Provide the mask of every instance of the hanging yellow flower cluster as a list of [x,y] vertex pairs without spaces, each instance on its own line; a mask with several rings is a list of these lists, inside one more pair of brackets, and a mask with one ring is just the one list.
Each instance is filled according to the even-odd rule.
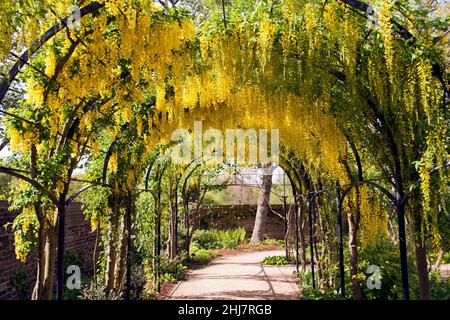
[[381,203],[377,200],[376,196],[367,185],[363,184],[359,189],[360,199],[359,203],[360,205],[360,238],[362,246],[366,247],[376,241],[378,237],[387,234],[388,223],[387,220],[388,218],[386,213],[383,209]]
[[26,205],[20,214],[20,225],[15,222],[14,228],[16,229],[14,242],[15,240],[15,253],[18,260],[25,262],[31,247],[32,247],[32,238],[29,234],[31,231],[32,225],[35,219],[36,214],[33,205]]
[[381,0],[381,6],[379,18],[380,29],[384,47],[386,63],[390,78],[391,84],[394,84],[393,80],[394,58],[394,37],[392,23],[392,12],[394,1],[390,0]]
[[17,152],[28,153],[31,149],[31,145],[38,143],[38,136],[36,133],[29,129],[22,133],[14,127],[10,127],[8,131],[8,136],[10,140],[10,145],[12,150]]
[[431,95],[430,92],[432,87],[431,84],[432,79],[431,78],[432,73],[431,66],[426,62],[424,58],[421,58],[417,64],[417,71],[419,83],[420,91],[420,100],[428,120],[430,122],[434,112],[431,106],[429,100]]
[[262,58],[261,62],[261,66],[264,71],[265,67],[270,60],[271,50],[274,39],[275,33],[275,26],[266,15],[261,22],[260,27],[258,43],[259,56]]
[[[74,33],[61,33],[55,36],[41,56],[50,85],[43,83],[40,77],[28,76],[27,91],[27,103],[34,108],[45,108],[45,117],[41,122],[50,128],[49,147],[54,148],[58,140],[58,134],[67,131],[66,125],[70,124],[70,119],[77,115],[81,120],[79,126],[80,132],[90,132],[94,123],[110,111],[114,105],[119,107],[115,114],[118,126],[132,120],[131,103],[143,102],[146,93],[157,92],[157,104],[160,110],[165,112],[165,83],[172,85],[181,75],[183,70],[192,65],[189,54],[183,54],[185,43],[191,41],[195,36],[196,31],[192,20],[170,21],[162,17],[161,11],[151,4],[152,10],[136,11],[132,5],[125,5],[123,1],[108,1],[106,11],[110,14],[116,14],[116,20],[109,20],[108,15],[103,13],[94,17],[92,22]],[[18,149],[25,150],[33,143],[37,143],[36,139],[31,139],[31,133],[27,133],[27,138],[20,142],[14,129],[10,134]],[[82,110],[88,99],[106,100],[99,107],[88,110]],[[58,5],[57,13],[63,15],[70,2]],[[76,39],[83,39],[82,44],[74,45]],[[57,63],[61,63],[62,69],[55,70]],[[110,23],[114,23],[114,32],[109,32],[113,27]],[[124,81],[126,77],[133,81]]]
[[[277,81],[273,79],[275,88],[267,84],[270,78],[285,78],[284,60],[274,60],[266,67],[264,63],[268,57],[268,51],[261,48],[269,46],[268,41],[273,45],[273,27],[262,22],[260,31],[254,32],[241,26],[235,28],[229,37],[218,34],[213,37],[200,37],[200,46],[202,50],[202,62],[208,66],[196,74],[178,77],[172,81],[174,96],[168,95],[164,86],[160,85],[156,91],[156,103],[158,111],[173,112],[177,122],[159,122],[159,130],[168,134],[178,126],[189,127],[197,120],[203,120],[206,126],[220,129],[235,128],[279,128],[282,143],[290,146],[307,159],[312,171],[332,174],[334,177],[344,176],[339,164],[339,157],[345,147],[345,140],[337,127],[334,119],[324,112],[329,109],[329,92],[324,92],[324,99],[311,104],[308,95],[300,96],[281,86],[276,86]],[[296,40],[289,39],[285,46],[286,50],[296,50]],[[259,39],[262,43],[257,42],[255,47],[241,45],[241,43],[251,39]],[[256,57],[253,53],[255,48],[259,48]],[[255,69],[259,71],[255,78]]]

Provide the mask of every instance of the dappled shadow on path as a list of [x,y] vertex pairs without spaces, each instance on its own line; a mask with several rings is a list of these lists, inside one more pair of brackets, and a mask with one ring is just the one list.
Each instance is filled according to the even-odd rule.
[[259,252],[251,252],[236,256],[218,258],[206,266],[199,268],[190,271],[187,281],[182,282],[174,291],[171,296],[171,299],[213,300],[220,299],[232,300],[249,299],[276,300],[289,300],[298,299],[298,293],[299,289],[293,277],[294,266],[266,266],[261,264],[262,259],[269,253]]
[[295,300],[298,298],[289,294],[280,294],[274,295],[271,290],[237,290],[235,291],[228,291],[209,293],[206,295],[201,294],[199,295],[177,296],[176,299],[181,300],[244,300]]

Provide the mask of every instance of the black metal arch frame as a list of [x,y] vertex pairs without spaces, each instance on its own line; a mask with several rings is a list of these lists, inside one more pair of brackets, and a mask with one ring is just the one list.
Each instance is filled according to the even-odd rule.
[[[0,103],[3,101],[12,83],[17,77],[20,71],[45,43],[66,27],[71,15],[64,18],[46,31],[38,40],[34,41],[26,51],[22,53],[8,73],[0,83]],[[32,179],[24,175],[17,170],[12,168],[0,167],[0,173],[5,173],[14,176],[27,182],[42,191],[55,203],[59,205],[66,205],[72,201],[80,194],[91,187],[95,184],[81,188],[66,200],[62,198],[63,204],[50,193],[44,191],[45,189],[38,183]],[[362,16],[366,18],[374,16],[375,12],[372,6],[358,0],[344,0],[342,1]],[[404,206],[407,200],[407,194],[398,199],[380,185],[367,181],[362,182],[360,178],[359,184],[366,183],[380,189],[395,205],[398,210],[399,216],[404,216]],[[444,72],[438,62],[432,65],[432,74],[437,77],[442,86],[443,96],[442,106],[445,108],[447,104],[446,99],[449,94],[444,77]],[[393,19],[391,21],[395,28],[395,31],[413,47],[417,47],[417,39],[403,26]],[[64,249],[64,241],[62,237],[62,241],[58,241],[58,255],[57,298],[62,299],[62,286],[63,276],[59,270],[62,265],[63,255],[59,251]],[[93,13],[104,7],[105,3],[92,2],[80,9],[80,18]],[[402,269],[403,291],[404,298],[409,300],[409,289],[406,265],[402,258]],[[58,214],[58,233],[64,234],[64,213]],[[401,242],[405,240],[404,224],[403,227],[399,226],[399,233]],[[76,119],[71,128],[71,132],[75,131],[79,120]],[[402,256],[406,257],[406,248],[401,246],[400,251]],[[343,80],[346,76],[342,74],[336,74],[337,78]],[[341,194],[343,199],[349,191],[349,190]],[[104,176],[102,185],[106,186]],[[297,171],[293,170],[295,176],[297,176]],[[338,207],[342,206],[342,201],[340,201]],[[3,110],[0,110],[3,114],[7,112]],[[86,107],[92,103],[88,103]]]

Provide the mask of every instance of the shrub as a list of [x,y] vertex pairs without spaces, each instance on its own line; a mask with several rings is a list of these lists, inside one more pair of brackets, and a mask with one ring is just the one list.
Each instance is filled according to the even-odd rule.
[[181,256],[171,261],[167,256],[161,256],[160,264],[161,280],[162,283],[171,283],[175,282],[179,280],[184,280],[186,276],[185,271],[186,267],[183,265]]
[[262,262],[263,265],[285,265],[293,263],[292,259],[288,259],[284,256],[268,256],[264,258]]
[[[402,298],[402,284],[400,262],[397,246],[387,237],[381,237],[368,246],[359,250],[358,272],[357,277],[361,284],[362,296],[363,300],[394,300]],[[330,289],[325,292],[311,289],[311,275],[309,271],[300,274],[299,277],[302,290],[302,298],[317,299],[342,299],[338,291],[334,288]],[[408,258],[408,266],[411,299],[419,298],[418,291],[418,284],[413,256]],[[380,267],[381,285],[380,289],[369,289],[365,281],[374,273],[366,273],[367,268],[372,265]],[[346,266],[346,298],[352,298],[352,293],[348,267],[348,260]],[[320,283],[316,277],[316,284]],[[414,252],[411,248],[408,252]],[[334,274],[338,275],[337,269]],[[345,255],[348,257],[348,250]]]
[[244,243],[246,239],[246,232],[244,228],[241,227],[236,229],[222,230],[218,230],[214,229],[210,230],[196,230],[193,235],[193,244],[201,248],[206,249],[217,249],[221,248],[228,249],[233,249],[237,248],[239,244]]
[[273,246],[277,246],[284,247],[284,240],[268,239],[264,239],[261,244],[264,245]]
[[[365,280],[371,275],[365,273],[370,265],[375,265],[379,267],[381,272],[381,289],[368,289],[366,283],[363,281],[361,287],[364,299],[372,300],[374,299],[393,300],[402,298],[402,284],[400,262],[397,246],[387,237],[382,237],[369,246],[360,250],[359,261],[359,273],[361,280]],[[408,263],[408,267],[410,278],[410,284],[412,299],[417,291],[417,279],[415,275],[414,259],[409,256]],[[411,249],[409,252],[413,252]]]
[[206,249],[196,247],[192,247],[191,252],[191,262],[195,263],[204,264],[209,262],[218,256],[218,254]]
[[212,230],[196,230],[193,235],[193,243],[200,247],[204,249],[218,248],[220,245],[215,234],[214,234]]
[[[337,290],[330,290],[325,292],[321,292],[319,288],[313,289],[312,286],[312,280],[311,271],[307,270],[303,272],[299,272],[298,276],[299,284],[300,289],[301,287],[300,295],[300,299],[305,300],[341,300],[342,298],[340,294]],[[315,279],[317,285],[318,283],[317,272]]]
[[[154,293],[149,291],[146,287],[147,283],[147,278],[144,266],[141,264],[136,264],[131,267],[130,300],[146,300],[154,298]],[[103,282],[98,280],[98,278],[96,283],[92,278],[89,284],[84,285],[79,292],[78,296],[74,297],[75,299],[88,300],[119,300],[124,299],[124,292],[118,293],[119,294],[111,293],[107,299],[105,292],[105,286]],[[126,283],[124,283],[124,291],[125,289]]]
[[131,271],[130,295],[131,300],[147,300],[152,298],[152,293],[148,291],[146,287],[147,283],[147,279],[143,264],[141,264],[132,266]]
[[302,289],[300,299],[305,300],[342,300],[342,298],[339,292],[335,290],[332,291],[322,292],[318,289],[314,289],[310,287]]
[[450,278],[446,281],[443,280],[438,272],[434,272],[430,274],[430,285],[432,297],[433,300],[450,300]]
[[12,273],[11,278],[10,280],[12,285],[15,289],[20,299],[29,299],[31,295],[31,289],[30,282],[27,275],[26,270],[23,268],[19,268]]
[[450,252],[445,252],[447,253],[444,253],[442,262],[445,264],[450,264]]

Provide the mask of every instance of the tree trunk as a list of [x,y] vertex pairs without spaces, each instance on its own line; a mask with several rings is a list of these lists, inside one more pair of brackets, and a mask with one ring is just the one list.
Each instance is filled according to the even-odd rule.
[[[419,204],[415,201],[411,201],[411,209],[413,213],[414,223],[414,239],[416,264],[417,272],[419,283],[419,287],[420,295],[422,300],[431,300],[431,292],[428,271],[427,253],[422,226],[422,221],[421,210],[419,210]],[[419,199],[419,195],[416,194],[416,197],[413,199]]]
[[257,205],[257,210],[254,227],[251,240],[251,244],[255,244],[259,243],[263,240],[269,208],[270,202],[270,196],[272,184],[272,173],[268,174],[263,174],[262,178],[262,182]]
[[32,294],[32,300],[38,300],[42,299],[43,288],[45,275],[45,257],[46,235],[46,223],[45,216],[41,207],[37,205],[35,207],[39,222],[38,240],[39,242],[37,256],[37,263],[36,282]]
[[129,248],[128,247],[128,236],[127,223],[125,217],[121,221],[120,235],[121,234],[119,242],[120,244],[119,249],[116,254],[117,254],[115,271],[114,284],[114,289],[117,294],[121,293],[123,290],[125,280],[127,256]]
[[56,248],[57,238],[56,231],[55,227],[51,227],[47,228],[46,232],[45,255],[45,264],[43,285],[42,292],[42,299],[47,300],[51,300],[53,296],[54,282],[55,265],[56,259]]
[[349,242],[348,240],[350,257],[349,261],[350,265],[350,278],[352,286],[353,296],[353,300],[362,300],[362,293],[360,283],[356,277],[358,272],[358,258],[357,237],[357,233],[358,227],[356,221],[355,216],[352,211],[348,213],[349,235]]
[[301,255],[302,267],[302,271],[305,271],[307,262],[306,251],[305,227],[305,223],[306,219],[305,220],[304,210],[302,210],[302,204],[299,204],[298,208],[299,212],[299,229],[300,237]]
[[[40,204],[35,203],[34,206],[35,212],[39,221],[38,240],[37,264],[36,281],[35,286],[34,286],[31,299],[34,300],[39,300],[43,298],[42,296],[44,283],[45,273],[45,257],[46,235],[46,219],[45,212]],[[35,179],[37,175],[37,150],[35,145],[33,144],[31,148],[30,163],[30,173],[32,178]]]
[[112,208],[110,216],[108,218],[107,246],[106,251],[107,249],[107,260],[105,274],[105,292],[107,297],[111,293],[114,287],[114,280],[116,261],[116,245],[117,245],[116,241],[118,213],[115,204]]
[[420,295],[422,300],[431,300],[431,293],[429,280],[428,273],[428,266],[427,261],[426,248],[424,242],[420,238],[416,236],[415,243],[416,263],[417,271],[419,282]]

